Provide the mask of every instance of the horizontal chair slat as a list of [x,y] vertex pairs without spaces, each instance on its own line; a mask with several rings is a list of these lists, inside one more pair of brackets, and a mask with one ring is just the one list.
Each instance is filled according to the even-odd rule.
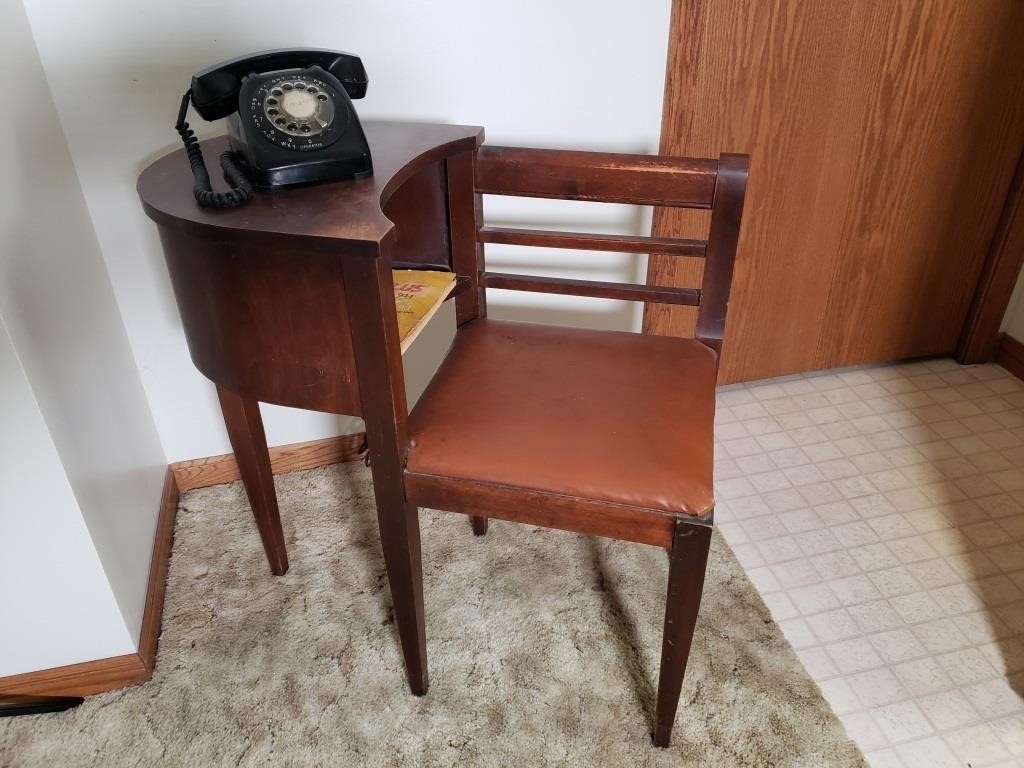
[[595,201],[644,205],[701,208],[710,208],[713,200],[718,165],[716,160],[643,155],[491,146],[484,145],[477,152],[474,169],[476,191],[485,194]]
[[700,304],[701,292],[697,289],[572,279],[521,275],[505,273],[484,272],[481,277],[485,286],[490,288],[533,292],[641,301],[668,304],[696,306]]
[[477,241],[485,243],[618,252],[704,257],[706,253],[706,241],[696,240],[625,235],[566,232],[494,227],[480,227]]

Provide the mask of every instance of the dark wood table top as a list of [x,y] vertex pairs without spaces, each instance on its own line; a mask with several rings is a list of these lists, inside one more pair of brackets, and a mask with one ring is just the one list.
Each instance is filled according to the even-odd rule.
[[[284,240],[299,239],[304,249],[335,250],[343,243],[345,253],[373,256],[394,238],[394,224],[381,212],[390,195],[416,171],[442,158],[477,146],[484,140],[482,127],[371,120],[362,122],[373,157],[374,173],[371,178],[257,193],[249,204],[229,210],[198,207],[192,195],[193,177],[183,149],[156,160],[139,177],[137,189],[145,211],[156,223],[210,236],[228,236],[234,239],[278,237]],[[215,188],[227,189],[219,170],[218,155],[228,147],[224,136],[201,142]]]

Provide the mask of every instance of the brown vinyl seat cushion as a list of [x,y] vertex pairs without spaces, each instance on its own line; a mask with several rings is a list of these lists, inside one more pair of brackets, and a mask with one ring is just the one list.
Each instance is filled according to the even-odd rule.
[[703,515],[713,507],[712,478],[716,366],[714,352],[696,340],[478,319],[462,327],[443,364],[410,415],[408,472],[539,491],[680,514]]

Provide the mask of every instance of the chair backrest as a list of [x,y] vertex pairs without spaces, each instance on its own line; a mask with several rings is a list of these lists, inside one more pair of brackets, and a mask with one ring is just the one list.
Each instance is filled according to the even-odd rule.
[[480,252],[480,287],[698,306],[696,338],[720,353],[749,165],[747,155],[723,154],[718,160],[492,146],[484,145],[477,150],[474,166],[475,194],[564,199],[712,210],[707,240],[698,240],[489,227],[478,221],[477,242],[558,248],[702,257],[706,260],[702,283],[699,289],[485,272]]

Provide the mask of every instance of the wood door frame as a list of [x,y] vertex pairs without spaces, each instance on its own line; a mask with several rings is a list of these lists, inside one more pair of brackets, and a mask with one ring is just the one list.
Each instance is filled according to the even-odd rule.
[[1024,153],[1022,153],[987,255],[953,357],[962,364],[990,362],[996,358],[1001,338],[1000,327],[1006,312],[1019,275],[1024,264]]

